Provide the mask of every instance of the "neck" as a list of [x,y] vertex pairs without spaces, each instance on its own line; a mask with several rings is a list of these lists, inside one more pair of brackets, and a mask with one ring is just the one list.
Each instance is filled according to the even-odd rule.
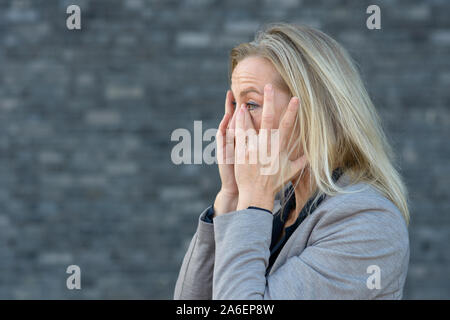
[[292,180],[291,183],[296,186],[294,190],[296,203],[295,208],[290,212],[288,220],[293,223],[297,218],[301,210],[312,195],[310,184],[310,177],[309,170],[305,170],[303,175]]

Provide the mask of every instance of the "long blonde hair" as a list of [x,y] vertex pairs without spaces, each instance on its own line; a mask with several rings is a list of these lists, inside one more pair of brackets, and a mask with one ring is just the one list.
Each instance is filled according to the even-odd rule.
[[231,50],[229,78],[237,64],[246,57],[255,56],[267,58],[278,71],[291,95],[299,97],[301,103],[289,146],[289,154],[302,147],[309,163],[308,167],[311,184],[317,189],[316,201],[323,194],[334,195],[345,191],[334,183],[332,173],[334,169],[342,167],[353,183],[366,182],[373,186],[396,205],[404,216],[406,223],[409,223],[409,212],[407,202],[407,190],[396,168],[394,155],[381,126],[379,117],[351,57],[344,48],[333,39],[322,32],[307,26],[282,23],[275,23],[256,33],[254,42],[240,44]]

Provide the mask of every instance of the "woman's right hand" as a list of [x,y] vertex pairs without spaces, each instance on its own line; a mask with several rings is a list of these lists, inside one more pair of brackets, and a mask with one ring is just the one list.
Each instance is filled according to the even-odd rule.
[[235,109],[232,103],[233,96],[231,90],[228,90],[226,95],[225,106],[225,114],[219,126],[216,136],[218,165],[221,182],[221,188],[215,199],[214,206],[214,216],[216,216],[232,211],[236,210],[239,195],[234,172],[234,168],[235,136],[234,132],[236,120],[236,116]]

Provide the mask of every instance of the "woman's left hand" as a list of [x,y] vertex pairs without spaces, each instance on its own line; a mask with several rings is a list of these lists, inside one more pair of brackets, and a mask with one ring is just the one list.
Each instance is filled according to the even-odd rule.
[[[287,147],[289,138],[293,129],[299,106],[299,98],[293,97],[290,101],[286,111],[280,122],[279,129],[275,127],[274,88],[269,84],[264,87],[264,99],[260,131],[256,133],[250,114],[243,104],[237,111],[235,137],[236,141],[235,162],[235,174],[239,195],[237,210],[243,210],[250,206],[255,206],[272,211],[275,195],[283,185],[297,175],[306,165],[306,157],[303,155],[294,160],[289,160]],[[280,187],[280,166],[285,168],[286,176]]]

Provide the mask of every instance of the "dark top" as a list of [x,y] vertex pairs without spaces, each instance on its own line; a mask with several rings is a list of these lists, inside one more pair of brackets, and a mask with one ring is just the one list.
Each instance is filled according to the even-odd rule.
[[[322,195],[314,205],[313,200],[317,194],[312,195],[308,200],[300,212],[295,222],[290,226],[285,228],[285,234],[281,237],[285,223],[289,216],[290,212],[296,203],[292,184],[285,190],[286,204],[282,212],[279,212],[274,215],[272,233],[272,239],[270,247],[270,254],[269,263],[266,272],[267,276],[272,266],[282,249],[284,245],[292,234],[307,216],[309,211],[311,215],[316,208],[324,199],[326,195]],[[214,212],[213,205],[210,205],[203,221],[213,223],[213,218]],[[337,181],[343,172],[340,168],[333,171],[332,177],[334,182]],[[254,209],[263,210],[272,214],[269,210],[257,207],[247,207],[250,209]],[[287,200],[290,193],[291,195]]]

